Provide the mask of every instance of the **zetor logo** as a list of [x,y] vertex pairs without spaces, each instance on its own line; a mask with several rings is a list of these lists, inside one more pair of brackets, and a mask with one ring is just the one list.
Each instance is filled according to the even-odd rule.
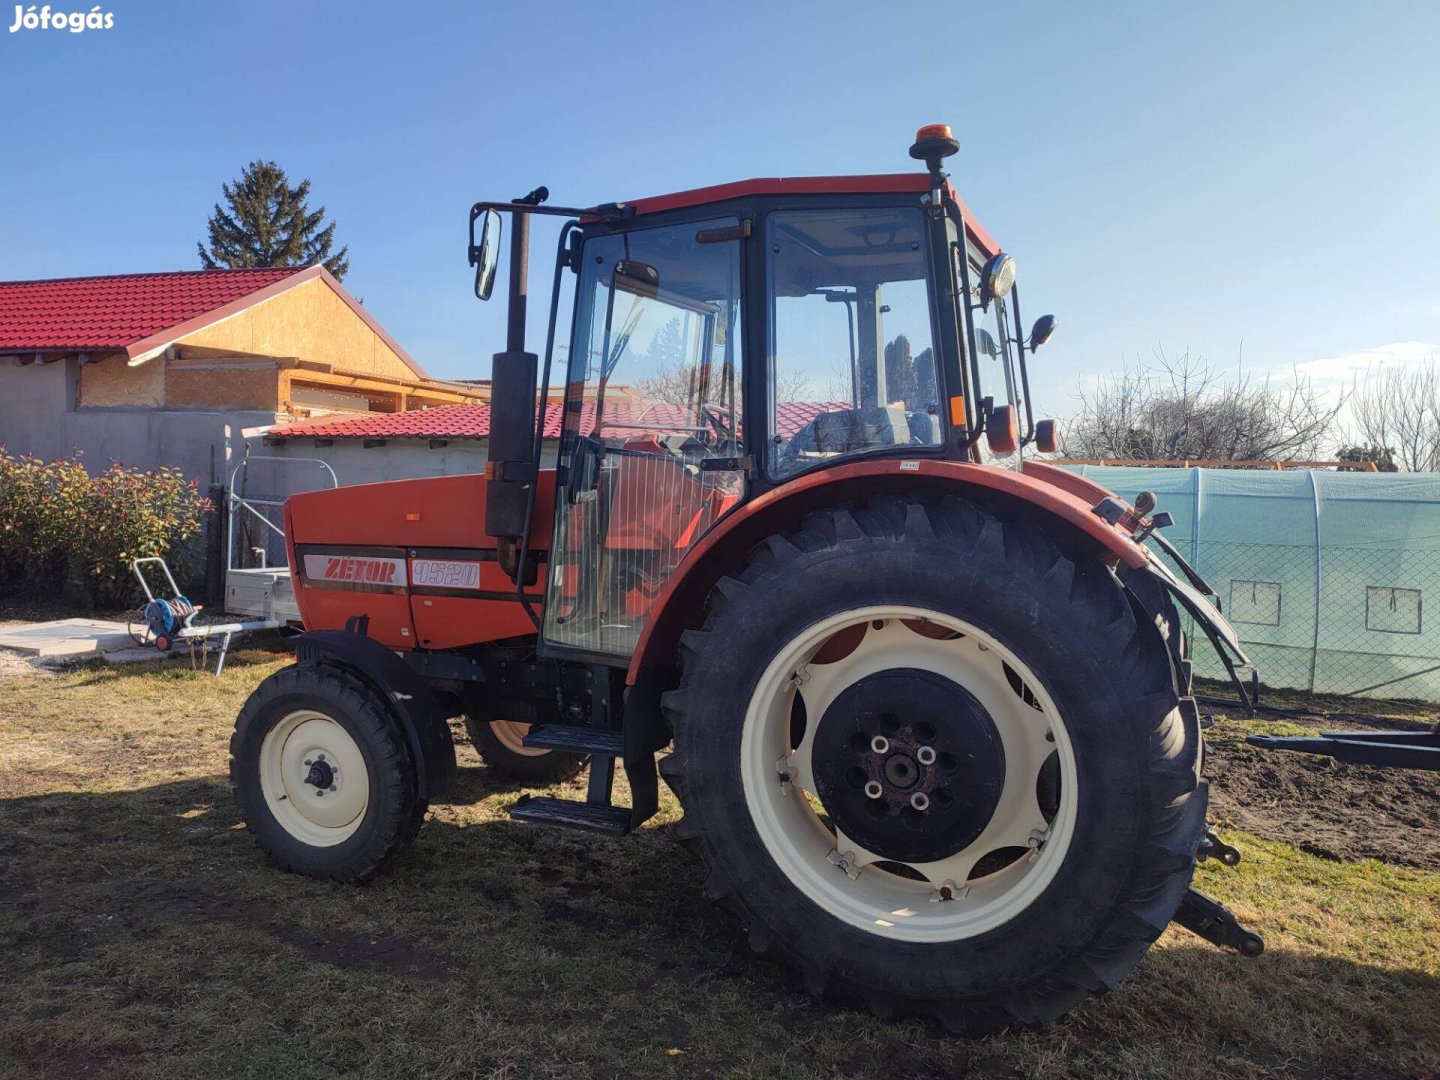
[[15,5],[14,23],[8,29],[12,34],[22,30],[50,29],[63,30],[78,34],[88,30],[108,30],[114,27],[114,15],[110,12],[104,12],[98,4],[88,12],[68,12],[53,11],[49,5],[41,7]]
[[393,583],[397,569],[393,563],[384,561],[349,557],[335,557],[328,560],[323,576],[328,580],[357,581],[385,584]]
[[305,556],[305,569],[307,577],[317,581],[351,583],[362,586],[403,586],[406,582],[404,559],[396,558],[311,554]]

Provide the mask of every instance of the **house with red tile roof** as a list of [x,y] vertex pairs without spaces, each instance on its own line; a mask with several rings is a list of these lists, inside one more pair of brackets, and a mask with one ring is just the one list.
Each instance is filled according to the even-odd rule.
[[[419,441],[488,440],[490,428],[490,406],[458,406],[393,415],[360,417],[332,417],[276,426],[266,433],[271,445],[283,442],[310,442],[327,448],[338,440],[365,441],[375,446],[410,440]],[[629,437],[644,432],[644,423],[654,423],[656,433],[669,433],[694,420],[694,407],[681,404],[644,400],[628,392],[627,387],[618,387],[619,401],[608,396],[603,420],[613,423]],[[848,408],[847,403],[823,402],[783,402],[776,405],[776,427],[778,434],[788,437],[801,429],[821,412]],[[556,441],[560,436],[564,404],[553,399],[546,405],[543,440]],[[596,404],[592,399],[581,403],[580,431],[595,435]],[[602,421],[600,434],[617,434],[606,430]]]
[[243,429],[265,430],[287,420],[333,415],[389,414],[450,405],[478,405],[489,398],[483,385],[434,380],[322,266],[317,267],[192,271],[0,283],[0,443],[13,452],[55,458],[80,450],[100,467],[115,459],[134,466],[181,465],[206,482],[221,482],[225,457]]

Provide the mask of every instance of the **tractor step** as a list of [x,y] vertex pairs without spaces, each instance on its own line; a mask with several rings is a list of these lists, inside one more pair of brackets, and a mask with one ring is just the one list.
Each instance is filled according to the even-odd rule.
[[624,748],[622,732],[614,729],[548,724],[532,728],[523,738],[523,745],[528,748],[554,750],[577,754],[594,754],[618,758],[622,756]]
[[542,796],[522,798],[509,812],[512,819],[526,822],[588,830],[622,837],[630,831],[632,814],[629,809],[605,805],[598,805]]

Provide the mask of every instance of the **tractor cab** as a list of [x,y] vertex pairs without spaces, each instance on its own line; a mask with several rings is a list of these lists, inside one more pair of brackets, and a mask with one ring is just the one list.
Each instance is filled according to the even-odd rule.
[[539,191],[514,204],[479,203],[472,211],[471,259],[477,267],[477,295],[490,294],[501,240],[501,210],[512,214],[511,348],[494,360],[494,414],[535,416],[537,359],[516,346],[523,337],[523,258],[531,213],[564,214],[540,393],[550,402],[561,273],[575,276],[575,300],[565,365],[552,545],[547,553],[529,550],[539,446],[536,429],[513,426],[492,432],[488,530],[501,542],[502,564],[527,577],[543,555],[547,572],[540,639],[549,655],[623,662],[632,654],[654,603],[677,568],[714,527],[752,498],[826,468],[874,458],[981,460],[981,447],[1018,464],[1020,448],[1036,440],[1053,449],[1031,418],[1025,359],[1054,329],[1050,315],[1022,336],[1014,264],[970,213],[939,169],[956,145],[944,127],[922,129],[911,153],[926,160],[929,171],[887,176],[757,180],[582,210],[549,207]]

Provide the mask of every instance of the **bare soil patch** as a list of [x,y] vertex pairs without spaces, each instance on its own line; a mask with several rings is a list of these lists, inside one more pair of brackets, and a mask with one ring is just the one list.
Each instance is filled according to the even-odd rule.
[[[1208,759],[1205,771],[1211,786],[1210,817],[1216,824],[1283,841],[1314,855],[1346,861],[1370,858],[1401,866],[1440,871],[1440,774],[1415,770],[1384,769],[1346,764],[1316,755],[1259,749],[1244,743],[1245,734],[1265,731],[1266,721],[1239,723],[1222,719],[1207,732]],[[1283,723],[1314,731],[1353,729],[1361,725],[1316,717],[1286,717]]]

